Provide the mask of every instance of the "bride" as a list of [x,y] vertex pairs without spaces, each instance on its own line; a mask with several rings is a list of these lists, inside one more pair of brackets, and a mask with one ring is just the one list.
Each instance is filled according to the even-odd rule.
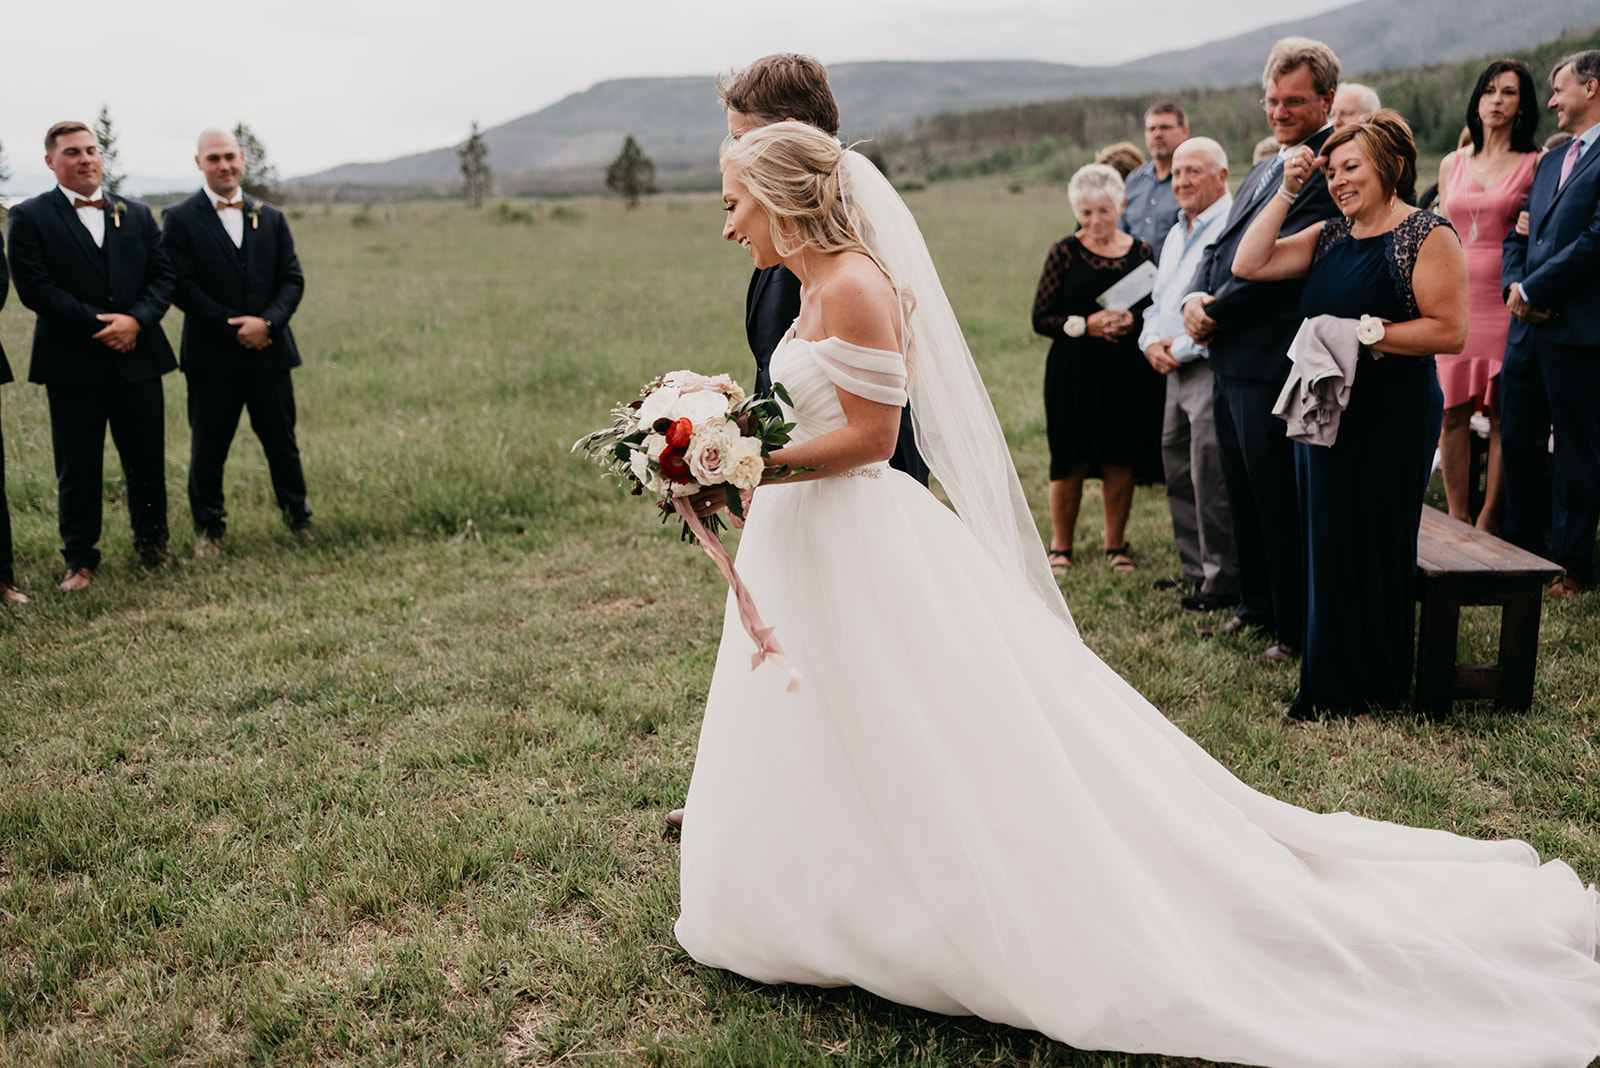
[[[1532,847],[1299,809],[1249,790],[1083,646],[1054,582],[988,398],[910,213],[870,163],[813,128],[789,121],[749,132],[723,149],[725,231],[763,267],[782,261],[803,283],[802,311],[771,363],[793,402],[794,442],[771,458],[790,470],[757,490],[739,552],[739,569],[805,680],[793,695],[781,670],[750,667],[751,649],[731,597],[690,790],[682,842],[679,941],[697,961],[762,981],[858,986],[899,1003],[1031,1028],[1080,1048],[1173,1054],[1288,1068],[1587,1066],[1600,1051],[1599,897],[1558,860],[1541,865]],[[921,447],[956,511],[886,464],[908,393]]]

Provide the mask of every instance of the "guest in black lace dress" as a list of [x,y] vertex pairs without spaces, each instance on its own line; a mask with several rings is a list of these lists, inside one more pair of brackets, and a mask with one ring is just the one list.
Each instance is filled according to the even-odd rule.
[[[1306,624],[1300,690],[1288,714],[1297,719],[1360,714],[1370,708],[1402,705],[1412,674],[1414,577],[1423,491],[1442,418],[1442,394],[1436,378],[1434,353],[1460,351],[1469,326],[1466,260],[1458,237],[1443,219],[1403,203],[1415,194],[1415,148],[1410,129],[1397,113],[1386,109],[1334,133],[1314,161],[1308,149],[1286,161],[1281,195],[1260,215],[1238,248],[1233,268],[1240,277],[1268,279],[1308,276],[1301,309],[1306,317],[1329,315],[1355,320],[1366,314],[1387,321],[1380,338],[1361,351],[1332,446],[1295,442],[1296,462],[1305,556]],[[1344,216],[1275,241],[1279,222],[1314,165],[1326,167],[1329,192]]]
[[1129,310],[1100,309],[1095,299],[1130,271],[1155,258],[1151,247],[1116,228],[1124,203],[1124,182],[1110,166],[1094,163],[1077,171],[1067,190],[1081,229],[1054,245],[1048,254],[1032,310],[1033,330],[1053,340],[1047,359],[1044,394],[1051,462],[1049,496],[1052,530],[1049,553],[1052,570],[1059,574],[1071,563],[1075,529],[1085,478],[1101,478],[1104,502],[1106,557],[1115,571],[1135,568],[1125,534],[1135,484],[1162,481],[1160,441],[1166,381],[1150,367],[1137,345],[1137,325],[1148,297]]

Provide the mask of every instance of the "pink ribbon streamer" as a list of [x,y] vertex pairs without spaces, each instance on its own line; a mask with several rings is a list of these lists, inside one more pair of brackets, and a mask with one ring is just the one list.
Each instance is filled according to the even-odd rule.
[[672,498],[673,506],[708,555],[718,567],[734,594],[743,626],[758,648],[752,658],[752,671],[766,661],[788,672],[789,681],[785,691],[797,694],[802,676],[787,660],[771,626],[765,623],[750,591],[736,571],[732,561],[715,534],[705,527],[685,498]]

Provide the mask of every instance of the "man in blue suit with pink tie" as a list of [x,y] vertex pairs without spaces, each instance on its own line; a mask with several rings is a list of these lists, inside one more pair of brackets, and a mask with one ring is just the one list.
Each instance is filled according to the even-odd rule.
[[1513,317],[1502,374],[1502,444],[1506,478],[1505,538],[1528,549],[1544,553],[1541,484],[1549,435],[1555,433],[1548,556],[1567,571],[1548,590],[1553,598],[1580,593],[1594,582],[1594,546],[1600,514],[1600,157],[1600,50],[1588,50],[1561,59],[1552,71],[1550,108],[1557,113],[1558,126],[1573,137],[1541,160],[1528,200],[1529,225],[1526,237],[1513,232],[1505,240],[1502,282]]

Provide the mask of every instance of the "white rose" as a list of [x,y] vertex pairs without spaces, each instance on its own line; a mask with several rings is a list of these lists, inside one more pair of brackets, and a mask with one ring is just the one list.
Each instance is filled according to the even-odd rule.
[[687,417],[697,428],[712,419],[723,419],[729,410],[729,403],[726,395],[716,391],[698,391],[680,394],[667,417],[674,420]]
[[672,418],[669,414],[679,398],[679,391],[675,387],[663,385],[644,398],[637,412],[640,427],[652,427],[660,418]]
[[1064,332],[1066,336],[1074,338],[1082,337],[1087,332],[1087,320],[1081,316],[1071,316],[1066,319],[1064,326]]
[[726,481],[725,465],[730,458],[732,445],[739,437],[737,425],[724,419],[713,419],[695,429],[685,456],[692,476],[703,485],[714,485]]
[[754,438],[735,437],[722,464],[723,478],[740,490],[753,490],[761,480],[764,466],[759,443]]
[[1371,346],[1382,340],[1385,335],[1385,324],[1383,320],[1370,315],[1362,315],[1356,329],[1357,337],[1361,344]]
[[648,454],[641,450],[636,450],[631,454],[629,462],[631,471],[645,487],[649,491],[653,493],[666,493],[667,484],[657,471],[651,469]]
[[650,460],[658,460],[666,445],[666,440],[663,435],[652,433],[646,435],[644,443],[644,449]]
[[745,399],[745,394],[741,387],[727,374],[707,376],[686,370],[671,372],[663,378],[663,383],[676,389],[682,394],[703,391],[719,392],[731,398],[731,403],[736,404]]

